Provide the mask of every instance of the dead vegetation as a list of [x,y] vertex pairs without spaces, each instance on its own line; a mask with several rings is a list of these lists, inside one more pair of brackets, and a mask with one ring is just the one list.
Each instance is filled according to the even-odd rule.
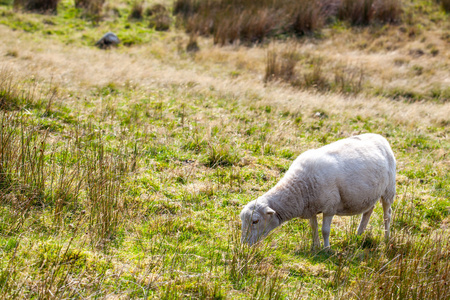
[[38,12],[45,13],[56,13],[57,11],[57,7],[60,0],[14,0],[13,4],[16,9],[21,8],[28,11]]
[[255,2],[248,0],[243,1],[231,0],[204,1],[200,0],[177,0],[174,4],[173,13],[184,20],[187,32],[195,32],[202,35],[213,35],[215,43],[222,45],[236,42],[247,43],[261,43],[265,38],[288,34],[301,35],[317,32],[326,24],[335,18],[347,21],[354,25],[368,25],[374,22],[383,23],[399,22],[402,11],[402,5],[400,0],[391,1],[381,0],[345,0],[341,1],[331,0],[303,0],[299,1],[281,0],[275,1],[267,0]]

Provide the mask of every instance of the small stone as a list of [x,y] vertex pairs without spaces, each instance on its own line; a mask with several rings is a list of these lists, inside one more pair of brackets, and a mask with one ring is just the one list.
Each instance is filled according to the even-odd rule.
[[95,45],[101,49],[108,49],[113,46],[117,46],[120,42],[120,40],[117,36],[117,35],[111,32],[107,32],[100,40],[97,41]]

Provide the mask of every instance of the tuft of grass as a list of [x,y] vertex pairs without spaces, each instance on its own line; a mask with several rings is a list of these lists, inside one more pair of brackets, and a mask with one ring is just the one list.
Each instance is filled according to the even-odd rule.
[[[444,235],[438,234],[434,236],[426,235],[422,235],[418,238],[413,238],[407,230],[398,233],[389,244],[386,250],[386,260],[373,260],[377,265],[376,269],[366,273],[366,278],[371,278],[360,280],[355,286],[353,292],[356,294],[362,294],[371,299],[389,298],[404,299],[442,299],[450,295],[450,288],[447,279],[450,275],[450,256],[448,240],[444,239]],[[385,280],[389,278],[392,280]]]
[[131,6],[131,11],[128,17],[129,20],[140,20],[143,18],[144,8],[143,1],[134,1],[132,7]]
[[334,71],[334,75],[333,90],[341,93],[348,94],[356,94],[360,93],[363,89],[364,77],[365,76],[364,71],[362,67],[357,68],[345,66],[337,66]]
[[97,22],[101,20],[103,12],[103,7],[105,3],[105,0],[75,0],[75,7],[83,9],[87,17],[91,18],[95,21]]
[[266,65],[264,81],[266,82],[274,80],[282,80],[286,82],[293,82],[297,79],[297,75],[295,69],[296,65],[298,61],[298,56],[296,51],[294,47],[291,47],[281,53],[277,53],[276,49],[270,48],[267,50],[266,59]]
[[208,151],[206,157],[205,163],[207,167],[214,168],[224,166],[231,166],[237,164],[239,161],[239,157],[237,153],[230,148],[227,144],[223,144],[222,142],[216,143],[213,142],[208,145]]
[[180,18],[185,25],[187,32],[194,32],[204,35],[213,35],[215,43],[222,45],[238,42],[246,44],[251,43],[260,43],[266,38],[284,35],[302,35],[320,31],[326,23],[336,18],[349,21],[353,25],[369,25],[375,20],[382,23],[397,22],[402,11],[400,0],[390,1],[378,0],[345,0],[341,1],[327,0],[323,1],[317,0],[303,0],[297,1],[283,0],[275,1],[267,0],[255,2],[250,0],[239,1],[235,0],[219,0],[215,1],[197,0],[178,0],[174,2],[173,13]]
[[149,25],[150,28],[153,28],[158,31],[167,31],[169,30],[172,23],[172,19],[169,13],[165,7],[161,5],[156,4],[147,11],[147,15],[149,15],[150,16]]
[[377,0],[374,4],[374,18],[378,21],[384,23],[400,23],[401,17],[403,11],[403,7],[402,0]]
[[292,14],[291,29],[295,34],[300,35],[306,34],[320,30],[325,24],[326,19],[331,15],[333,11],[332,6],[326,8],[322,2],[314,0],[305,0],[301,1],[296,1],[293,8],[294,12]]
[[343,0],[340,5],[338,14],[340,19],[347,20],[353,25],[368,25],[373,20],[374,14],[374,9],[373,5],[376,0]]
[[14,0],[13,4],[15,8],[22,8],[28,11],[38,12],[45,13],[56,13],[57,11],[57,7],[60,0]]
[[446,13],[450,13],[450,1],[448,0],[436,0],[439,4],[440,2],[440,6]]
[[166,13],[168,11],[166,7],[167,6],[165,6],[161,4],[155,4],[145,10],[145,15],[148,16],[152,16],[158,14]]
[[330,86],[330,84],[324,73],[323,68],[323,59],[319,57],[320,58],[314,58],[312,62],[311,61],[312,69],[312,70],[304,74],[304,80],[303,87],[308,88],[313,88],[319,91],[324,91],[329,90]]
[[197,35],[193,34],[191,34],[189,38],[188,44],[186,46],[186,51],[189,52],[194,52],[194,53],[199,51],[200,49],[198,45],[197,39],[198,39]]
[[104,145],[101,135],[98,135],[93,145],[94,151],[89,152],[85,160],[84,168],[86,171],[86,190],[87,196],[85,205],[89,223],[89,229],[92,234],[95,245],[102,248],[110,245],[115,236],[121,220],[123,219],[124,209],[121,199],[120,187],[122,183],[122,178],[128,170],[130,166],[127,160],[105,152]]

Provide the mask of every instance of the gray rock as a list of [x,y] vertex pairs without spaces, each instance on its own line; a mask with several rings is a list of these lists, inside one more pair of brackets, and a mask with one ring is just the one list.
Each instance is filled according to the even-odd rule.
[[108,32],[99,40],[94,44],[99,47],[101,49],[107,49],[113,46],[117,46],[120,42],[120,40],[117,36],[117,35],[111,32]]

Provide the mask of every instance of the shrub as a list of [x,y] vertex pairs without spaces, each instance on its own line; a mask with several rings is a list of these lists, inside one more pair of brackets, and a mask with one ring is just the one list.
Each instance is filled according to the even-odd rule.
[[57,6],[60,0],[14,0],[13,4],[15,8],[19,8],[20,7],[26,10],[30,11],[41,12],[45,12],[56,13],[57,11]]

